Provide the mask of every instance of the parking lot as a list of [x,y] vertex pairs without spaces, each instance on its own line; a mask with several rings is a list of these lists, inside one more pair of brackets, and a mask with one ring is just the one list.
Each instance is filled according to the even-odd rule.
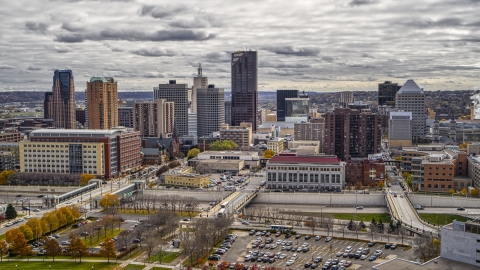
[[[241,263],[248,266],[255,264],[261,267],[266,266],[286,267],[294,269],[304,269],[306,263],[312,263],[318,257],[323,258],[316,268],[321,269],[325,262],[329,259],[342,261],[343,260],[352,262],[350,266],[345,269],[366,269],[371,267],[388,259],[398,257],[413,260],[413,255],[412,251],[403,251],[403,247],[399,247],[394,250],[386,249],[384,244],[377,244],[371,247],[367,247],[368,243],[349,240],[334,239],[329,242],[325,242],[325,236],[322,236],[320,240],[315,241],[315,236],[306,241],[303,234],[300,239],[295,239],[294,235],[286,239],[284,233],[278,237],[273,234],[266,236],[249,235],[247,231],[237,231],[238,237],[232,245],[232,248],[224,254],[218,262]],[[251,251],[258,251],[259,253],[256,257],[266,256],[261,252],[273,254],[274,262],[259,262],[258,260],[245,262],[244,258]],[[369,251],[364,260],[347,257],[344,257],[345,249],[351,245],[352,250],[350,253],[355,254],[359,248],[368,248]],[[269,249],[257,247],[253,249],[252,245],[256,240],[261,238],[261,244],[265,244],[267,238],[272,238],[272,244],[277,246],[273,249]],[[300,247],[305,244],[309,249],[307,252],[282,250],[282,245],[288,246],[288,242],[291,242],[290,247]],[[373,261],[368,260],[376,250],[381,250],[382,254],[378,258]],[[296,258],[292,264],[287,266],[287,262],[295,256]]]

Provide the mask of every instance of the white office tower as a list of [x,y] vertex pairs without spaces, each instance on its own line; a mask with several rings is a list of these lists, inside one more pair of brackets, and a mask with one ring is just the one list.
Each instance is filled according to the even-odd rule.
[[425,135],[426,116],[425,109],[425,96],[424,91],[411,79],[406,82],[396,94],[396,98],[395,105],[398,111],[411,112],[412,114],[412,140],[416,142]]
[[177,84],[175,80],[169,80],[169,84],[159,84],[159,87],[154,87],[154,99],[165,99],[169,102],[174,102],[174,111],[175,123],[177,127],[178,133],[179,136],[188,135],[188,110],[189,106],[188,97],[188,84]]
[[403,147],[407,147],[412,146],[412,112],[401,112],[395,111],[397,112],[390,112],[389,123],[389,148],[391,149],[396,148],[400,149]]
[[223,88],[217,88],[213,85],[208,85],[208,88],[201,88],[197,89],[197,136],[207,136],[213,132],[217,132],[220,130],[220,126],[225,122],[224,90]]
[[193,113],[197,113],[197,89],[204,88],[208,88],[208,79],[207,77],[203,77],[201,64],[199,64],[198,70],[197,68],[198,73],[197,77],[194,77],[193,81],[193,85],[191,91],[191,97],[190,112]]

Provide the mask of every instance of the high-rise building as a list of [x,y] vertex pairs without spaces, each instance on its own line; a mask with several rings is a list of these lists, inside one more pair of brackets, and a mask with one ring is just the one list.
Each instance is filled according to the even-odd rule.
[[316,141],[320,142],[320,151],[322,154],[324,150],[325,132],[325,126],[324,119],[322,118],[320,119],[314,119],[310,122],[300,122],[294,123],[294,137],[295,141]]
[[179,136],[188,135],[188,110],[189,106],[188,97],[188,84],[177,84],[175,80],[169,80],[169,84],[159,84],[159,87],[154,87],[154,99],[165,99],[169,102],[174,102],[174,120],[176,123],[179,135]]
[[348,107],[348,104],[353,103],[354,103],[354,99],[353,92],[349,91],[345,91],[340,93],[340,97],[339,104],[344,108]]
[[390,112],[388,139],[389,139],[389,148],[392,149],[396,148],[401,149],[404,147],[408,147],[412,146],[412,112]]
[[309,117],[309,99],[308,97],[306,98],[286,98],[285,101],[285,122],[304,122],[308,121]]
[[415,142],[420,138],[425,135],[426,118],[425,105],[425,95],[422,89],[412,80],[408,80],[401,88],[397,93],[396,97],[395,106],[399,111],[412,112],[412,140]]
[[197,114],[195,113],[191,113],[189,110],[188,117],[188,135],[197,137]]
[[168,138],[172,137],[174,122],[174,102],[168,102],[164,99],[156,99],[152,102],[134,102],[133,107],[133,122],[134,130],[140,131],[140,136],[145,137]]
[[395,107],[395,101],[397,92],[400,90],[401,86],[398,85],[398,83],[393,83],[390,81],[386,81],[383,83],[378,85],[378,104],[379,106],[386,105],[391,107]]
[[203,76],[203,74],[201,64],[199,64],[197,77],[194,77],[193,82],[191,99],[190,112],[196,114],[197,112],[197,90],[201,88],[205,89],[208,88],[208,78]]
[[235,142],[241,149],[246,147],[250,147],[252,143],[252,124],[244,122],[237,126],[230,126],[227,124],[221,124],[219,135],[221,140],[231,140]]
[[286,101],[285,103],[286,98],[297,98],[298,96],[298,90],[277,90],[276,94],[277,104],[277,121],[282,122],[286,121],[285,120],[286,110]]
[[231,115],[231,107],[232,105],[231,101],[225,101],[224,105],[225,109],[225,123],[229,125],[233,125],[231,123],[232,118]]
[[381,118],[379,114],[374,114],[367,112],[361,112],[346,108],[338,108],[333,111],[325,114],[325,153],[329,155],[336,155],[343,160],[348,156],[355,158],[362,158],[372,154],[381,152]]
[[120,107],[118,108],[118,112],[119,126],[133,128],[133,107]]
[[45,93],[44,110],[44,118],[53,119],[54,125],[57,128],[75,129],[77,127],[76,123],[75,104],[75,97],[74,93],[75,91],[73,74],[71,70],[55,70],[53,80],[52,93]]
[[208,85],[208,88],[200,88],[196,89],[197,91],[197,136],[206,136],[212,133],[220,130],[220,126],[225,122],[224,92],[224,88],[217,88],[213,85]]
[[233,126],[238,126],[243,122],[248,122],[252,123],[253,132],[257,130],[257,112],[258,90],[258,70],[257,51],[238,51],[231,54],[231,84],[232,100],[231,121]]
[[118,101],[117,82],[111,77],[92,77],[88,83],[87,81],[87,86],[85,98],[86,100],[86,127],[90,129],[110,129],[113,127],[118,126]]
[[85,108],[77,108],[75,109],[76,117],[76,121],[79,123],[84,126],[86,123],[86,112]]

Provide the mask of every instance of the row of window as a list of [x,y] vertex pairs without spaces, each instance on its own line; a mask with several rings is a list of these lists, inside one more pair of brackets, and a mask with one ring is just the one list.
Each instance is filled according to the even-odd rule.
[[309,167],[284,167],[281,166],[277,167],[268,167],[268,170],[280,170],[297,171],[339,171],[337,172],[341,171],[341,168],[327,168]]
[[305,182],[318,183],[320,179],[320,183],[340,183],[341,176],[338,174],[331,175],[323,174],[317,175],[319,174],[312,174],[302,173],[298,174],[294,173],[281,173],[267,172],[267,181],[278,181],[301,182]]
[[[42,169],[44,170],[36,169],[28,169],[30,170],[25,170],[25,172],[37,173],[37,172],[39,173],[43,172],[43,173],[47,172],[52,173],[69,173],[69,170],[58,170]],[[95,170],[85,170],[84,173],[87,173],[96,175],[97,173],[97,171]]]

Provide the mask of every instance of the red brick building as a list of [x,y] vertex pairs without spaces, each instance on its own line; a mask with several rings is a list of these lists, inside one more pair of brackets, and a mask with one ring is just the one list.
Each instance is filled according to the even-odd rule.
[[371,160],[367,158],[352,158],[347,155],[346,162],[345,175],[345,179],[347,183],[351,183],[351,185],[355,185],[356,182],[361,182],[364,186],[368,186],[370,182],[374,182],[376,186],[380,180],[385,180],[385,165],[382,159],[375,159]]

